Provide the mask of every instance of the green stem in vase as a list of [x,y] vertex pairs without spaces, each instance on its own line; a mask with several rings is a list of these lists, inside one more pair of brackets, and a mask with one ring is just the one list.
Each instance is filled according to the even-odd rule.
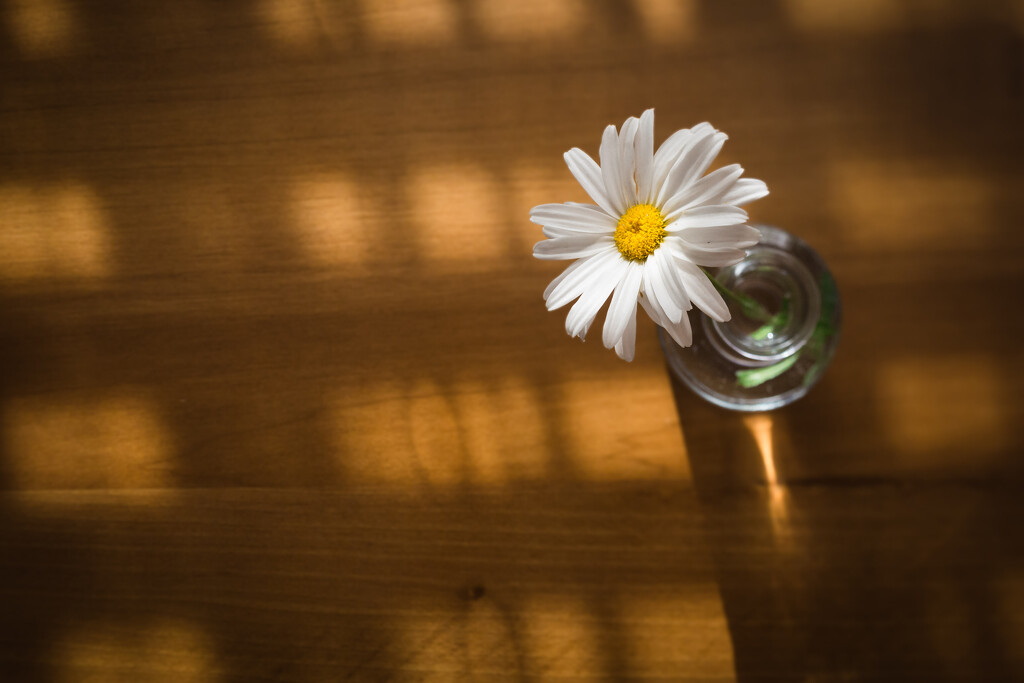
[[776,330],[780,329],[785,326],[789,319],[790,315],[790,297],[788,293],[784,297],[779,311],[760,327],[751,334],[751,338],[760,341],[771,338]]
[[765,383],[781,375],[791,368],[799,358],[802,352],[798,352],[788,357],[777,363],[765,367],[740,370],[735,372],[737,382],[741,387],[748,388],[753,388]]
[[710,273],[706,268],[700,268],[710,280],[717,290],[726,298],[737,304],[740,308],[744,315],[751,319],[764,323],[768,323],[772,321],[773,317],[760,303],[751,297],[745,295],[731,290],[720,283],[715,276]]
[[[770,339],[776,331],[786,326],[791,315],[789,294],[783,298],[778,311],[772,314],[760,303],[751,297],[734,291],[724,286],[707,269],[702,269],[720,293],[739,307],[743,315],[750,319],[764,323],[750,334],[750,338],[759,341]],[[745,388],[756,387],[775,378],[789,370],[797,362],[800,352],[779,362],[765,367],[740,370],[736,371],[737,384]]]

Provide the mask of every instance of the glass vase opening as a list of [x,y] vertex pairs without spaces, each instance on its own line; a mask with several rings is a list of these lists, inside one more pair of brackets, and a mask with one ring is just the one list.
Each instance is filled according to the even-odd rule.
[[832,358],[839,339],[841,308],[835,281],[819,255],[802,240],[778,228],[757,225],[763,238],[742,261],[713,273],[721,286],[737,296],[725,296],[733,318],[720,323],[705,315],[692,316],[693,344],[683,349],[660,327],[659,336],[671,371],[694,392],[714,404],[730,410],[763,411],[777,409],[804,396],[819,379]]

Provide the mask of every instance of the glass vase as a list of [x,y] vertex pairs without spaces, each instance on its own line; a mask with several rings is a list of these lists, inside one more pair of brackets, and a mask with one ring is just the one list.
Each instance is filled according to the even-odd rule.
[[[659,335],[670,369],[682,382],[701,397],[723,408],[740,411],[765,411],[779,408],[803,397],[820,378],[833,356],[838,342],[841,319],[840,299],[834,279],[819,255],[802,240],[780,229],[769,226],[758,226],[763,237],[742,262],[720,269],[714,274],[721,287],[737,296],[725,296],[733,317],[727,322],[718,322],[703,314],[691,316],[693,344],[683,349],[660,327]],[[751,298],[760,306],[749,306]]]

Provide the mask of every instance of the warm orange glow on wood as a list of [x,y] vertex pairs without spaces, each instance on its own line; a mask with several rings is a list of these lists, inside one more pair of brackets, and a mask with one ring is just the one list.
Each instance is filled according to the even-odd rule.
[[[1024,284],[1021,175],[1021,3],[941,0],[678,0],[274,0],[160,3],[6,0],[0,3],[0,635],[0,681],[69,681],[661,681],[1022,680],[1024,411],[1019,296]],[[589,200],[560,156],[574,145],[599,158],[597,131],[654,106],[660,134],[707,120],[731,134],[721,165],[739,161],[772,191],[749,215],[802,236],[830,262],[844,300],[843,336],[834,364],[803,401],[752,420],[716,409],[670,383],[652,323],[640,318],[636,361],[626,365],[600,344],[601,314],[584,344],[564,334],[565,311],[547,312],[540,293],[562,267],[531,257],[542,230],[528,219],[533,205]]]

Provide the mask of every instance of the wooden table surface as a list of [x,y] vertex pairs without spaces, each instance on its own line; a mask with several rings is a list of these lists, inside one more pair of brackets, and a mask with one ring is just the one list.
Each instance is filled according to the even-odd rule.
[[[6,0],[0,17],[0,681],[944,681],[1024,681],[1024,356],[1021,293],[1024,280],[1024,7],[1020,2],[751,0],[361,0],[112,1]],[[582,344],[564,335],[564,312],[547,313],[540,294],[562,265],[531,258],[540,230],[526,219],[533,204],[585,199],[560,159],[574,145],[596,155],[601,128],[655,106],[657,139],[706,119],[731,135],[719,163],[739,162],[773,192],[750,208],[753,221],[785,227],[814,245],[834,269],[845,305],[843,338],[833,367],[807,399],[776,413],[743,418],[705,405],[669,379],[650,321],[640,324],[637,360],[627,365],[595,340]]]

